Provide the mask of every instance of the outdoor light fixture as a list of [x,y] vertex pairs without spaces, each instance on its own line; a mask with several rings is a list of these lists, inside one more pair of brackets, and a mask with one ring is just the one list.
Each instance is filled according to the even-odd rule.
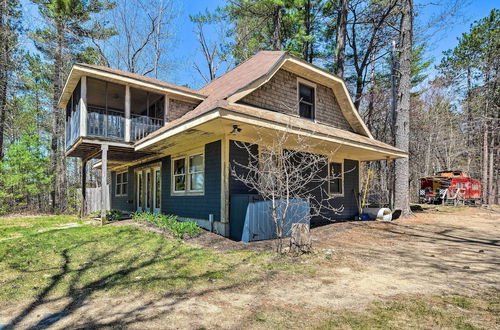
[[234,135],[236,134],[240,132],[241,132],[242,129],[237,125],[233,125],[233,128],[231,132],[229,133]]

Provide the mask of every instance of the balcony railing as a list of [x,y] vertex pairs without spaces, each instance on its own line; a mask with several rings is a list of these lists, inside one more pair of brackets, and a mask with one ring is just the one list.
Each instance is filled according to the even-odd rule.
[[[123,111],[109,109],[90,105],[87,109],[87,136],[100,137],[116,140],[125,141],[125,115]],[[164,120],[159,118],[131,114],[130,125],[130,141],[133,142],[141,139],[160,128],[164,125]],[[81,134],[80,129],[80,109],[78,108],[68,119],[66,123],[66,146],[69,147],[74,143]]]
[[125,129],[125,123],[124,112],[113,110],[108,109],[107,111],[103,108],[92,106],[88,106],[87,127],[87,135],[92,136],[103,137],[113,139],[124,140]]
[[67,119],[66,126],[66,147],[68,147],[72,145],[80,135],[80,110],[79,106],[76,106],[76,111],[72,112],[71,116]]
[[141,139],[153,132],[162,127],[164,123],[163,119],[137,115],[131,114],[131,141],[136,141]]

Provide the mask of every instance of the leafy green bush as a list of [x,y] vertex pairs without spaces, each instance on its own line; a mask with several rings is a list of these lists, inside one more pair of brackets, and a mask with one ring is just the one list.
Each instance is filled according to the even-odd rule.
[[136,221],[146,221],[151,223],[159,227],[164,228],[170,231],[174,236],[182,239],[187,236],[191,237],[195,237],[200,235],[201,231],[200,227],[195,223],[191,221],[178,221],[177,216],[173,215],[167,215],[144,212],[137,212],[132,214],[132,218]]
[[115,221],[120,220],[123,216],[123,212],[119,210],[110,210],[106,212],[106,220],[111,221]]

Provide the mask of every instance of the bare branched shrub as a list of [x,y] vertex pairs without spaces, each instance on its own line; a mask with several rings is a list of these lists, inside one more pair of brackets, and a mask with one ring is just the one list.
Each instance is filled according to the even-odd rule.
[[[231,174],[236,180],[241,182],[253,192],[257,194],[270,203],[272,217],[275,227],[277,242],[276,250],[279,254],[283,254],[283,239],[289,234],[292,222],[309,223],[311,218],[331,219],[332,215],[339,214],[344,210],[343,206],[334,206],[333,201],[336,196],[329,193],[330,185],[339,184],[334,180],[339,180],[343,173],[329,173],[329,161],[337,150],[321,154],[312,151],[320,147],[312,142],[310,136],[297,134],[291,134],[289,129],[282,131],[276,131],[266,134],[262,131],[258,131],[258,138],[252,143],[236,142],[237,146],[245,151],[249,159],[246,163],[234,161],[231,167]],[[304,203],[309,204],[309,212],[304,212]]]

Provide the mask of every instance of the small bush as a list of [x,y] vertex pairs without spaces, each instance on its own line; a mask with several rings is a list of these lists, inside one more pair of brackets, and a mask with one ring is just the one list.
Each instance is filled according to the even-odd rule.
[[159,227],[164,228],[170,231],[174,236],[182,239],[187,236],[191,237],[195,237],[200,235],[201,231],[200,227],[196,223],[189,221],[178,221],[177,216],[173,215],[167,215],[157,214],[145,212],[137,213],[132,214],[132,218],[136,221],[146,221],[151,223]]
[[115,221],[120,220],[123,216],[123,212],[119,210],[110,210],[106,212],[106,220],[111,221]]

